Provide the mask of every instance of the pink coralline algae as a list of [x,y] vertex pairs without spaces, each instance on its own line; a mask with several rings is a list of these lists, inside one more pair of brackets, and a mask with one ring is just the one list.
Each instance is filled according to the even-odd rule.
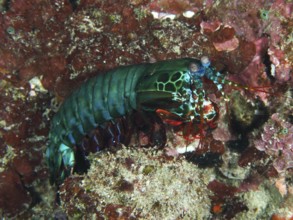
[[218,37],[214,37],[213,42],[213,44],[217,51],[225,51],[229,52],[235,50],[239,45],[239,41],[235,35],[235,31],[232,27],[228,26],[225,26],[218,31],[220,32],[215,35]]
[[291,71],[291,67],[288,61],[285,60],[284,52],[281,50],[274,47],[272,47],[268,49],[268,55],[270,55],[270,60],[272,64],[271,67],[273,69],[272,73],[276,79],[279,83],[283,83],[287,82],[291,80],[292,81],[293,80],[290,72]]
[[265,151],[268,155],[272,156],[274,160],[273,164],[275,168],[278,172],[282,172],[289,168],[293,168],[293,125],[288,122],[282,119],[278,113],[272,115],[270,120],[266,123],[264,127],[264,131],[261,136],[261,139],[255,140],[254,143],[256,148],[261,151]]

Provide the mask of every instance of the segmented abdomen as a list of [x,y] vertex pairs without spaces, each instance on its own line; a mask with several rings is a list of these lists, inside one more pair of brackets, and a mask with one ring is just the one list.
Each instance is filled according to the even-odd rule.
[[71,96],[66,99],[53,119],[51,127],[50,140],[52,142],[57,146],[61,143],[71,146],[79,144],[84,135],[105,122],[125,115],[136,108],[136,99],[135,88],[137,83],[145,69],[145,65],[138,65],[136,66],[120,68],[109,72],[107,74],[99,75],[89,80],[85,83],[77,90],[72,93]]

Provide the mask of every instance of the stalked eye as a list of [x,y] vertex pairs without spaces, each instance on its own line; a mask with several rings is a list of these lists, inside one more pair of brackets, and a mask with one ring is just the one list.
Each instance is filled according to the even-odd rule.
[[197,64],[192,62],[191,64],[190,62],[189,69],[191,73],[195,73],[195,72],[199,71],[199,68]]
[[201,62],[202,66],[206,68],[210,66],[210,61],[208,57],[207,56],[203,56],[201,59]]
[[190,63],[189,67],[190,75],[194,78],[192,79],[197,79],[203,76],[204,76],[205,72],[205,69],[199,64],[197,64],[193,62],[191,63]]

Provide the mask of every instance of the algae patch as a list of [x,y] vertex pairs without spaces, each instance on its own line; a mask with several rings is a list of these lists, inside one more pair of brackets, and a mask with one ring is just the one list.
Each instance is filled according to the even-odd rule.
[[[79,180],[77,185],[72,184],[72,180],[65,183],[66,191],[61,191],[61,195],[63,206],[70,216],[79,213],[86,213],[84,217],[92,217],[98,213],[104,217],[110,216],[109,212],[120,212],[124,217],[128,211],[128,217],[147,219],[207,219],[210,215],[210,206],[209,191],[206,186],[210,179],[212,170],[200,170],[195,165],[188,162],[183,158],[179,159],[167,160],[162,152],[155,152],[149,149],[123,148],[116,153],[104,152],[94,155],[91,160],[91,167],[86,177],[80,181],[80,176],[76,176]],[[83,197],[87,197],[88,205],[78,198],[78,196],[72,197],[73,190],[83,192]],[[90,204],[96,204],[95,208],[88,212]],[[68,185],[74,185],[72,190]],[[78,186],[81,189],[77,190]],[[72,198],[67,200],[66,198]]]

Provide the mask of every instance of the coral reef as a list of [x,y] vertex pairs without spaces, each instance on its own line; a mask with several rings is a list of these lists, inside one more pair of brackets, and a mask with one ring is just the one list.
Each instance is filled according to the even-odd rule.
[[[192,164],[181,158],[169,160],[165,159],[162,151],[155,152],[152,148],[147,149],[131,148],[124,148],[114,153],[104,152],[94,155],[91,160],[91,168],[86,176],[74,176],[66,181],[61,187],[60,192],[61,201],[62,206],[66,211],[70,217],[79,218],[91,218],[94,216],[100,218],[104,217],[118,219],[135,219],[139,218],[146,219],[175,219],[179,218],[198,219],[202,219],[206,218],[210,215],[209,211],[210,207],[209,193],[206,186],[209,180],[208,170],[202,170],[197,168]],[[109,165],[108,161],[113,161]]]
[[[293,84],[292,69],[293,54],[292,50],[293,6],[292,1],[284,0],[267,1],[248,0],[221,1],[201,0],[139,0],[121,1],[84,0],[76,1],[60,0],[52,1],[44,0],[34,1],[0,0],[0,204],[0,218],[37,219],[66,218],[66,212],[71,216],[80,216],[82,210],[98,217],[103,215],[113,219],[129,219],[150,214],[150,210],[163,219],[159,210],[165,209],[179,218],[200,215],[217,219],[269,218],[274,219],[290,219],[293,215],[288,207],[292,204],[292,108],[292,88]],[[69,177],[61,188],[62,210],[56,207],[56,188],[49,186],[47,170],[43,155],[52,116],[64,98],[87,78],[118,66],[183,57],[201,57],[207,55],[214,66],[231,80],[243,85],[237,88],[241,92],[235,93],[228,85],[223,89],[227,97],[220,97],[215,93],[210,94],[212,100],[218,105],[220,113],[216,130],[205,132],[205,138],[187,142],[179,133],[166,125],[167,141],[165,150],[151,149],[140,151],[125,149],[114,154],[106,152],[98,156],[104,157],[94,161],[88,176],[84,175]],[[148,187],[158,186],[153,183],[162,179],[167,172],[177,180],[160,185],[163,193],[173,192],[185,211],[181,216],[171,200],[148,203],[148,209],[136,210],[130,199],[142,196],[159,197],[155,194],[138,194],[138,183],[147,185],[147,181],[154,181]],[[138,147],[165,143],[165,136],[159,141],[163,129],[154,127],[154,137],[150,137],[143,129],[137,136],[132,137],[131,145]],[[91,181],[95,181],[104,187],[112,182],[115,186],[107,191],[112,196],[115,191],[117,197],[102,203],[105,198]],[[197,180],[176,179],[176,174],[186,178],[189,174],[185,169],[197,176]],[[122,168],[108,177],[103,177],[113,168],[114,164]],[[144,165],[132,158],[139,153],[144,159]],[[121,179],[121,171],[133,175]],[[183,195],[175,194],[175,183],[178,188]],[[192,203],[184,203],[193,194]],[[180,157],[179,153],[184,153],[187,161]],[[127,163],[121,159],[128,154]],[[144,168],[132,171],[131,167]],[[201,204],[193,204],[200,200],[205,202]],[[263,198],[263,203],[257,203]],[[244,91],[243,87],[250,88]]]

